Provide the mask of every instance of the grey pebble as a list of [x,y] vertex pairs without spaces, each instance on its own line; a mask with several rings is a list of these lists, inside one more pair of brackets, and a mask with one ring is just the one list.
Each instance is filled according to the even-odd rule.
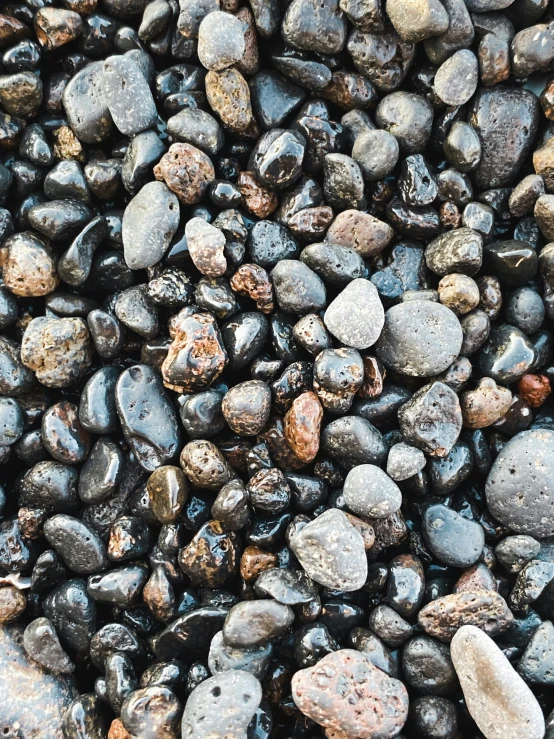
[[69,124],[78,139],[87,144],[96,144],[109,137],[113,129],[113,122],[103,90],[103,62],[93,62],[87,65],[71,78],[64,90],[63,97],[63,103]]
[[205,16],[199,26],[198,45],[197,53],[201,64],[209,70],[220,71],[237,63],[243,56],[245,49],[245,34],[246,26],[237,18],[229,13],[216,11]]
[[295,617],[294,612],[290,606],[281,604],[271,598],[258,600],[243,601],[233,606],[226,617],[223,627],[223,636],[225,641],[229,646],[243,648],[257,646],[278,635],[291,625]]
[[469,49],[461,49],[455,53],[440,66],[435,75],[434,84],[435,92],[444,103],[451,106],[457,106],[465,104],[474,94],[479,80],[478,65],[476,56]]
[[400,490],[393,480],[382,470],[377,465],[365,464],[353,468],[348,473],[343,486],[343,497],[349,509],[356,514],[373,518],[386,518],[396,512],[402,504],[402,495]]
[[223,631],[218,631],[211,641],[208,658],[208,665],[213,676],[214,675],[232,670],[239,670],[250,673],[260,680],[264,677],[273,651],[271,642],[267,641],[257,646],[246,647],[242,648],[229,646],[224,639]]
[[510,573],[516,573],[522,570],[524,566],[538,555],[542,545],[537,540],[530,536],[521,534],[508,536],[501,541],[495,548],[495,553],[501,565]]
[[103,67],[102,88],[104,97],[115,125],[122,134],[132,136],[153,126],[157,119],[157,109],[150,88],[139,67],[129,56],[109,56],[104,62]]
[[153,302],[149,298],[146,285],[139,285],[128,288],[120,293],[115,302],[114,311],[118,319],[127,327],[144,338],[154,338],[159,332],[159,322],[156,307]]
[[423,41],[428,38],[442,34],[447,31],[449,24],[449,17],[444,7],[439,0],[411,0],[408,4],[404,0],[386,0],[386,12],[396,31],[403,40],[413,42]]
[[65,514],[57,514],[46,521],[44,525],[44,535],[49,544],[57,551],[70,569],[77,574],[86,574],[93,573],[106,568],[108,564],[107,552],[105,544],[93,528],[81,520]]
[[296,260],[282,259],[274,268],[271,273],[271,279],[279,307],[286,312],[302,315],[321,310],[326,306],[326,291],[324,283],[317,274],[302,262]]
[[429,455],[442,458],[447,456],[459,437],[462,427],[462,414],[458,397],[454,391],[442,382],[434,382],[421,388],[398,410],[398,418],[401,431],[405,441],[421,449]]
[[463,121],[455,121],[448,133],[445,139],[443,147],[445,154],[452,165],[461,172],[465,173],[474,170],[479,164],[481,157],[481,143],[478,135],[471,125]]
[[423,532],[425,540],[431,551],[439,561],[449,566],[464,568],[475,564],[481,555],[485,541],[485,536],[483,528],[478,522],[465,518],[456,511],[440,503],[429,507],[425,512],[423,519]]
[[30,623],[26,628],[23,635],[23,644],[26,652],[31,658],[49,671],[58,674],[69,674],[76,668],[61,646],[54,626],[50,620],[44,617],[39,617]]
[[392,445],[388,455],[386,472],[392,480],[399,481],[405,480],[415,475],[425,467],[426,461],[425,455],[420,449],[402,442]]
[[385,321],[384,310],[377,289],[372,282],[361,277],[350,282],[326,309],[324,316],[324,322],[327,328],[342,344],[359,349],[366,349],[373,345],[379,337]]
[[255,591],[258,595],[271,597],[278,602],[287,605],[296,605],[304,603],[308,603],[317,597],[317,588],[309,577],[300,570],[293,570],[281,568],[273,568],[264,571],[258,576],[254,584]]
[[209,155],[214,156],[223,147],[225,139],[222,128],[216,119],[208,113],[200,109],[186,108],[167,120],[167,132],[177,141],[189,143],[195,146]]
[[397,163],[399,155],[399,147],[397,139],[390,133],[381,129],[362,131],[355,139],[352,151],[352,157],[358,164],[366,180],[371,181],[379,180],[391,173]]
[[401,148],[408,153],[417,153],[424,149],[431,135],[433,119],[433,110],[431,105],[424,97],[410,92],[398,91],[385,96],[378,105],[375,114],[375,119],[379,128],[386,130],[396,138]]

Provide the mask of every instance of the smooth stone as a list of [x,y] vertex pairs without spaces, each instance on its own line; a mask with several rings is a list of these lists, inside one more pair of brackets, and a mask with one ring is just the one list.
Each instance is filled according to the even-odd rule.
[[160,261],[170,244],[179,224],[180,215],[178,198],[163,182],[155,181],[146,184],[127,206],[124,213],[122,225],[122,235],[126,262],[131,269],[141,269],[155,265]]
[[494,517],[517,533],[526,534],[540,539],[554,534],[554,522],[551,511],[554,494],[554,471],[553,467],[554,431],[546,428],[521,432],[508,441],[501,450],[493,464],[488,476],[485,489],[488,507]]
[[537,540],[530,536],[524,535],[511,535],[502,540],[495,548],[495,553],[498,560],[501,564],[508,572],[515,573],[520,572],[528,562],[536,558],[541,548],[541,544]]
[[467,707],[472,717],[487,739],[520,739],[524,736],[528,739],[542,739],[545,732],[545,724],[543,714],[540,706],[530,689],[516,672],[498,646],[480,629],[474,626],[464,625],[458,631],[451,642],[451,657],[461,685]]
[[133,196],[137,194],[143,186],[153,179],[152,169],[166,152],[166,148],[160,138],[155,131],[148,130],[140,133],[132,139],[125,153],[120,172],[123,185],[127,191]]
[[53,589],[48,593],[43,602],[44,615],[53,623],[64,647],[81,653],[88,653],[91,639],[96,630],[96,608],[94,602],[87,593],[85,581],[80,579],[72,579],[64,582]]
[[420,377],[425,377],[438,374],[446,369],[458,356],[462,345],[463,337],[461,326],[455,314],[445,306],[428,301],[411,301],[393,306],[386,312],[384,326],[376,346],[377,355],[386,366],[402,374]]
[[107,438],[101,437],[94,445],[80,472],[78,488],[80,499],[86,503],[95,503],[105,499],[114,491],[121,479],[124,461],[123,453],[116,443]]
[[302,315],[323,309],[326,303],[326,291],[324,283],[317,274],[301,261],[288,259],[282,259],[274,268],[271,273],[271,277],[276,299],[281,309],[286,312]]
[[122,134],[132,136],[146,129],[153,127],[157,119],[157,111],[153,97],[147,82],[139,66],[127,55],[109,57],[103,62],[102,85],[103,95],[115,125]]
[[25,650],[29,656],[47,670],[56,674],[68,674],[74,671],[75,667],[61,646],[53,624],[47,618],[41,617],[31,622],[26,628],[23,635],[23,642]]
[[360,589],[367,578],[367,560],[362,536],[351,524],[345,514],[337,509],[329,509],[309,523],[294,536],[291,542],[291,548],[309,577],[324,586],[349,592]]
[[479,78],[477,57],[467,48],[457,51],[440,66],[435,75],[434,86],[435,92],[442,101],[450,106],[457,106],[465,104],[474,94],[478,84]]
[[429,102],[422,96],[410,92],[398,91],[385,96],[378,104],[375,114],[375,119],[378,127],[385,130],[396,138],[401,149],[410,154],[423,151],[431,135],[433,119],[433,110]]
[[425,250],[426,263],[430,270],[441,277],[453,273],[459,273],[471,276],[477,273],[481,267],[483,259],[483,238],[480,233],[469,228],[462,228],[446,232],[430,242]]
[[266,672],[273,650],[272,645],[269,641],[253,647],[239,648],[230,646],[225,642],[222,630],[213,636],[208,657],[208,664],[212,675],[233,670],[241,670],[249,673],[261,680]]
[[164,737],[164,739],[177,739],[182,708],[180,702],[171,689],[165,685],[153,685],[132,691],[124,700],[121,706],[121,722],[130,735],[143,739],[147,737]]
[[105,545],[97,533],[89,525],[78,519],[64,514],[57,514],[46,521],[44,525],[44,535],[48,542],[61,556],[69,568],[77,574],[86,574],[93,573],[106,568],[108,564],[107,553]]
[[419,449],[413,446],[400,442],[392,446],[388,454],[386,471],[390,478],[397,482],[406,480],[420,472],[425,466],[427,460],[423,452]]
[[506,323],[492,330],[489,339],[480,353],[479,366],[483,375],[493,378],[498,384],[510,384],[518,380],[533,367],[536,357],[535,348],[526,335],[519,329]]
[[232,670],[227,672],[223,672],[202,682],[192,691],[187,700],[182,720],[182,739],[207,739],[226,736],[242,739],[246,736],[247,729],[262,699],[262,687],[255,676],[240,670]]
[[218,121],[208,113],[200,109],[186,108],[167,120],[167,131],[175,140],[191,144],[211,156],[215,156],[222,147],[225,140],[224,133]]
[[365,179],[369,181],[377,181],[390,174],[398,162],[399,154],[399,147],[397,139],[389,132],[379,129],[362,131],[355,139],[352,151],[352,158],[358,163]]
[[0,723],[6,736],[22,739],[67,739],[63,727],[63,716],[78,693],[72,679],[49,674],[29,659],[25,652],[23,644],[23,630],[18,626],[9,626],[1,625],[0,630],[0,663],[2,667],[0,674],[0,688],[3,698],[0,710]]
[[99,216],[90,221],[58,260],[57,268],[60,278],[66,283],[72,286],[80,286],[85,282],[89,275],[95,250],[108,237],[108,227],[105,218]]
[[75,237],[79,232],[92,218],[91,210],[86,204],[72,199],[54,200],[34,205],[29,209],[28,220],[30,225],[45,236],[55,242],[63,241]]
[[344,416],[333,421],[326,426],[321,436],[321,446],[324,452],[338,462],[348,470],[360,464],[372,464],[381,465],[385,462],[387,447],[381,434],[367,419],[357,416]]
[[441,504],[429,506],[425,513],[423,519],[423,533],[428,546],[437,559],[447,565],[455,567],[469,567],[475,563],[481,555],[485,541],[484,528],[477,522],[466,519],[457,512]]
[[435,381],[417,391],[398,411],[398,418],[401,431],[405,441],[421,449],[433,457],[446,457],[450,452],[459,437],[463,422],[461,409],[458,397],[452,389],[440,381]]
[[24,432],[24,415],[17,401],[11,398],[6,398],[0,397],[0,446],[9,446],[17,442]]
[[25,472],[18,482],[17,486],[20,506],[32,508],[44,508],[48,513],[71,511],[76,509],[78,501],[77,490],[78,471],[74,467],[50,460],[42,460]]
[[100,434],[113,433],[118,430],[118,419],[115,401],[115,388],[118,378],[121,373],[121,368],[114,366],[107,366],[101,368],[89,378],[81,394],[79,409],[79,419],[83,428],[91,433]]
[[256,646],[264,643],[269,639],[277,636],[290,626],[294,619],[294,613],[290,606],[284,605],[272,600],[261,599],[241,602],[231,608],[223,626],[223,636],[226,644],[232,647],[242,648]]
[[208,70],[219,71],[236,64],[243,57],[245,49],[245,29],[241,21],[229,13],[215,11],[205,16],[200,25],[198,39],[198,57],[201,64]]
[[384,310],[377,289],[369,280],[358,278],[349,283],[327,308],[324,315],[324,321],[327,328],[342,344],[359,349],[365,349],[373,345],[379,337],[385,321]]
[[106,707],[100,698],[94,693],[85,693],[78,696],[71,704],[64,716],[64,735],[65,739],[103,739],[106,735],[109,723],[108,714]]
[[543,685],[550,685],[554,684],[554,626],[551,621],[544,621],[535,631],[526,647],[517,667],[517,671],[524,679],[527,683]]
[[71,128],[79,140],[87,144],[97,144],[109,137],[113,129],[113,121],[103,91],[103,63],[98,61],[88,64],[70,79],[63,92],[63,104],[68,121]]
[[527,89],[496,86],[488,88],[481,88],[473,103],[468,122],[472,125],[480,137],[482,146],[482,158],[475,172],[475,184],[482,189],[501,187],[512,183],[529,152],[537,131],[539,106],[537,97]]
[[87,587],[88,594],[96,601],[120,608],[129,608],[137,603],[148,579],[148,569],[144,563],[139,562],[133,565],[133,563],[109,570],[105,573],[92,575],[88,580]]
[[295,48],[323,54],[338,54],[345,45],[347,27],[346,20],[339,8],[338,0],[293,0],[285,12],[281,26],[281,32],[285,42]]
[[116,406],[123,432],[127,441],[132,447],[142,467],[151,472],[157,467],[175,460],[180,447],[181,435],[177,413],[163,385],[159,374],[147,365],[136,365],[121,373],[116,386]]
[[404,646],[402,654],[402,671],[408,685],[418,693],[437,695],[449,695],[457,688],[457,679],[448,646],[425,635],[417,635],[410,639]]
[[317,596],[317,588],[307,575],[300,570],[293,570],[278,568],[273,568],[264,571],[257,577],[254,586],[256,593],[261,596],[267,596],[285,605],[297,605],[313,601]]
[[373,518],[385,518],[396,512],[402,504],[402,495],[400,489],[386,473],[375,465],[365,464],[353,468],[348,473],[343,486],[343,497],[348,507],[356,514]]

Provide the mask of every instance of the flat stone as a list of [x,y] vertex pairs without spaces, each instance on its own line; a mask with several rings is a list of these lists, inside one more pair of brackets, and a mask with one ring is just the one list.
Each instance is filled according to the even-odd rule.
[[476,626],[466,625],[461,627],[452,640],[451,649],[451,657],[460,682],[468,710],[482,733],[489,739],[542,739],[545,731],[544,717],[540,706],[530,689],[516,672],[506,657],[489,636]]
[[349,283],[327,308],[324,317],[325,324],[328,329],[342,344],[359,349],[365,349],[373,345],[379,337],[385,321],[384,310],[376,287],[369,280],[358,278]]

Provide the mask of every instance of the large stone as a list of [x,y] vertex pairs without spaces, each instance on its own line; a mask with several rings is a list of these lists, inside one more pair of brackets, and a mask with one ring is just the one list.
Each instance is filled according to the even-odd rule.
[[23,647],[23,630],[17,626],[2,626],[0,630],[0,694],[2,698],[0,702],[0,735],[16,739],[66,739],[62,727],[64,713],[78,693],[72,679],[49,674],[28,658]]
[[351,281],[329,305],[324,316],[324,321],[327,328],[342,344],[359,349],[365,349],[373,345],[379,337],[384,323],[384,310],[377,289],[371,281],[361,278]]
[[462,626],[452,640],[451,649],[451,657],[460,682],[468,710],[482,733],[489,739],[542,739],[545,731],[544,717],[539,704],[530,689],[519,676],[496,644],[480,629],[475,626]]

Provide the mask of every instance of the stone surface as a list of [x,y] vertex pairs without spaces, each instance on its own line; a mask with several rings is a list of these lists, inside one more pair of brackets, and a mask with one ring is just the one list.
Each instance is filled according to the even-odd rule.
[[481,591],[464,591],[440,597],[425,605],[418,614],[418,623],[428,635],[449,643],[460,627],[467,625],[478,627],[491,636],[495,636],[507,630],[513,622],[513,616],[504,599],[497,592]]
[[533,739],[542,739],[545,729],[542,711],[535,697],[529,688],[517,674],[505,656],[489,636],[476,626],[463,625],[452,640],[451,651],[452,660],[461,685],[469,712],[487,739],[519,739],[523,736]]
[[402,501],[401,491],[388,475],[377,466],[365,464],[355,467],[349,471],[344,483],[343,494],[345,501],[350,509],[356,514],[376,518],[382,518],[387,517],[394,513],[400,508]]
[[342,344],[359,349],[366,349],[373,345],[378,339],[385,321],[384,310],[376,288],[369,280],[359,278],[352,281],[344,289],[329,305],[325,311],[324,320],[326,327]]

